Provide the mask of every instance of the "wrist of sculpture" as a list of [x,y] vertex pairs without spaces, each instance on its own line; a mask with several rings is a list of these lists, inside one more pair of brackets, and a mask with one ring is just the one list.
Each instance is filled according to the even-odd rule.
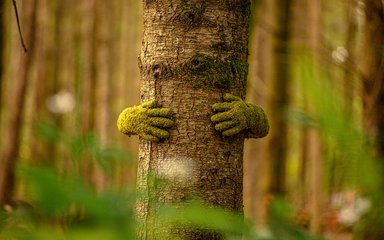
[[254,133],[256,133],[259,135],[263,135],[263,136],[267,135],[267,134],[269,130],[269,125],[267,117],[265,113],[262,108],[259,107],[252,104],[247,104],[248,110],[246,113],[247,115],[247,123],[248,129]]

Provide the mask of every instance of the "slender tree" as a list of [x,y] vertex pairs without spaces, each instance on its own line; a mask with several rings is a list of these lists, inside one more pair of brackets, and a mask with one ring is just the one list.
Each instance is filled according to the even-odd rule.
[[[0,107],[2,102],[2,98],[3,80],[3,70],[4,72],[3,65],[4,58],[5,42],[5,37],[4,37],[6,33],[5,22],[6,18],[5,20],[5,1],[1,1],[0,6],[0,50]],[[0,120],[2,111],[0,109]]]
[[384,156],[384,93],[384,59],[383,55],[384,49],[383,45],[384,43],[384,9],[382,1],[378,0],[366,0],[366,21],[364,29],[364,50],[362,53],[361,69],[363,76],[363,83],[364,125],[370,134],[376,138],[377,146],[377,150],[380,155]]
[[[142,50],[140,56],[141,84],[141,98],[144,103],[138,106],[125,109],[121,114],[118,121],[118,128],[125,134],[137,134],[142,137],[139,152],[138,187],[145,193],[155,194],[143,199],[139,205],[139,215],[147,222],[156,212],[156,208],[151,199],[162,202],[183,203],[190,199],[198,197],[208,204],[222,207],[231,211],[242,212],[243,148],[244,137],[261,137],[266,135],[269,127],[264,113],[260,108],[244,102],[247,71],[248,22],[250,11],[250,1],[238,0],[215,1],[153,0],[144,0],[144,32]],[[169,230],[183,239],[221,239],[220,235],[191,230],[179,226]],[[168,180],[169,184],[157,190],[148,177],[149,172]],[[140,231],[140,239],[156,239],[156,234],[145,226]],[[171,126],[170,132],[165,130]],[[159,225],[154,219],[154,225]]]
[[[303,161],[307,161],[307,177],[309,190],[307,198],[308,202],[308,211],[310,214],[310,231],[313,233],[318,233],[320,229],[320,218],[321,204],[322,196],[321,198],[322,184],[322,171],[323,167],[320,135],[318,130],[312,127],[307,129],[304,133],[305,135],[303,139],[306,143],[304,144],[306,148],[306,155],[302,156],[304,157]],[[311,54],[313,67],[319,67],[319,53],[321,46],[321,25],[322,0],[316,0],[314,1],[308,1],[308,14],[307,19],[311,27],[307,29],[308,44]],[[311,112],[315,111],[313,104],[311,102],[306,105],[308,111]],[[306,99],[310,99],[308,95]]]
[[345,45],[348,52],[348,60],[344,70],[344,95],[345,103],[348,114],[352,114],[352,109],[354,98],[354,94],[356,87],[355,78],[356,80],[355,71],[356,71],[355,66],[351,64],[356,62],[356,48],[358,28],[358,23],[356,17],[356,6],[357,2],[351,0],[346,2],[346,16],[347,24],[346,41]]
[[[5,49],[5,38],[7,29],[5,23],[6,19],[5,10],[5,5],[6,7],[5,1],[1,1],[0,4],[0,135],[2,135],[2,118],[4,109],[2,105],[3,103],[3,99],[4,79],[4,71],[5,71],[4,67]],[[4,140],[0,140],[0,147],[3,141]]]
[[[103,147],[108,144],[109,134],[109,112],[111,102],[110,99],[111,79],[113,75],[113,67],[111,62],[106,62],[105,59],[112,59],[112,50],[110,46],[113,39],[113,32],[108,32],[112,27],[112,2],[108,1],[104,1],[95,3],[94,26],[94,31],[96,44],[95,45],[96,49],[93,61],[95,61],[95,73],[96,81],[94,87],[96,91],[95,108],[95,129],[100,139],[100,143]],[[97,191],[101,191],[106,189],[108,185],[108,181],[107,177],[99,165],[95,165],[93,168],[93,173],[92,180]]]
[[[363,32],[363,43],[364,49],[360,52],[362,53],[360,65],[363,79],[363,124],[368,133],[375,139],[375,150],[380,160],[378,164],[383,177],[384,169],[384,92],[384,9],[383,2],[379,0],[365,0],[366,10],[365,12],[366,20]],[[384,223],[382,203],[384,197],[381,192],[375,192],[374,205],[368,221],[361,239],[374,240],[382,239],[384,232],[382,227]],[[380,185],[382,189],[384,183],[384,178],[382,177]]]
[[[25,103],[25,97],[27,88],[27,84],[34,54],[34,49],[35,29],[34,25],[36,22],[36,17],[37,1],[28,1],[23,5],[22,12],[22,23],[26,30],[25,33],[25,37],[29,50],[28,54],[22,53],[20,56],[20,62],[18,67],[21,69],[13,86],[12,93],[7,101],[8,104],[12,105],[12,108],[9,108],[8,118],[6,120],[8,126],[5,133],[3,135],[5,140],[0,155],[0,181],[0,204],[10,203],[12,200],[15,184],[15,166],[19,152],[21,135],[21,127]],[[24,51],[21,47],[19,51]]]
[[[271,8],[273,1],[254,1],[251,3],[258,2],[252,8],[252,13],[253,17],[251,25],[249,68],[248,87],[247,99],[252,103],[262,106],[267,105],[267,93],[268,81],[272,72],[270,69],[271,63],[273,28],[270,23],[272,22],[272,13]],[[244,209],[245,215],[257,224],[261,224],[266,217],[265,200],[265,195],[267,191],[269,175],[268,168],[269,162],[265,161],[266,149],[268,138],[260,140],[255,140],[246,141],[245,145],[244,166]]]
[[271,167],[270,182],[269,190],[272,194],[283,195],[286,193],[286,175],[287,141],[287,124],[284,115],[284,107],[288,106],[289,98],[289,58],[289,48],[291,29],[291,13],[292,0],[284,0],[282,1],[273,1],[274,26],[273,53],[271,71],[271,89],[269,99],[270,104],[271,124],[273,127],[269,139],[269,159]]

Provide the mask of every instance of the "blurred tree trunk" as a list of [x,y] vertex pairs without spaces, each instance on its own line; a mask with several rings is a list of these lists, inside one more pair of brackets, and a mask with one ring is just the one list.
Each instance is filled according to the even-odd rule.
[[[213,113],[211,107],[215,102],[221,102],[223,92],[230,92],[244,98],[247,69],[248,24],[250,8],[250,1],[239,0],[213,1],[197,0],[193,1],[159,0],[152,1],[144,0],[144,36],[140,61],[142,85],[141,94],[142,101],[157,99],[164,107],[168,107],[175,112],[176,129],[172,130],[170,138],[162,143],[151,143],[141,139],[139,153],[138,187],[144,192],[154,193],[148,174],[153,173],[162,178],[170,180],[170,184],[156,192],[155,198],[161,202],[183,203],[189,199],[199,197],[209,204],[222,207],[231,211],[242,212],[243,150],[244,137],[240,136],[227,139],[222,138],[210,121],[210,117]],[[170,231],[183,239],[223,239],[215,233],[206,233],[177,226]],[[233,81],[231,86],[217,86],[209,82],[202,84],[198,82],[206,70],[217,70],[217,76],[211,74],[210,79],[220,76]],[[155,213],[155,205],[149,205],[148,196],[139,206],[139,216],[145,220]],[[144,227],[140,232],[140,239],[157,239],[161,237]],[[227,75],[215,65],[210,65],[207,59],[214,59],[214,64],[230,64],[231,76]]]
[[[101,1],[94,4],[95,9],[94,18],[94,35],[95,47],[94,52],[95,70],[95,87],[94,85],[95,93],[95,109],[93,118],[95,119],[95,129],[100,141],[101,147],[105,147],[107,145],[109,137],[110,121],[110,91],[114,70],[113,61],[105,61],[108,59],[115,59],[112,55],[112,48],[115,46],[113,42],[114,25],[115,21],[112,20],[115,16],[112,10],[112,1]],[[106,175],[99,162],[95,161],[93,162],[92,177],[92,181],[96,191],[100,192],[105,190],[109,184]]]
[[[313,127],[308,129],[304,132],[305,136],[303,140],[306,148],[303,161],[306,162],[307,172],[306,177],[308,181],[308,185],[307,208],[310,215],[310,229],[311,233],[318,233],[320,229],[320,223],[322,195],[322,177],[323,165],[322,156],[321,141],[318,129]],[[322,35],[321,33],[322,25],[321,23],[322,19],[321,15],[322,9],[322,0],[315,0],[313,1],[308,1],[307,6],[308,8],[307,13],[308,25],[307,32],[309,48],[311,52],[312,62],[314,68],[319,68],[320,64],[319,57],[319,51],[320,53]],[[308,110],[310,112],[316,111],[310,101],[306,101]],[[307,100],[311,98],[308,96]]]
[[[25,1],[22,6],[19,8],[23,32],[29,51],[27,54],[22,53],[20,56],[20,61],[18,65],[18,75],[12,87],[12,93],[7,100],[7,104],[12,107],[8,108],[7,127],[3,137],[7,141],[4,141],[0,155],[0,204],[8,203],[12,201],[15,185],[15,166],[18,156],[20,146],[21,132],[22,128],[21,128],[24,110],[28,79],[30,78],[30,72],[34,55],[36,31],[35,25],[36,23],[36,11],[38,3],[38,0]],[[20,52],[24,50],[20,46]]]
[[[253,17],[251,21],[251,28],[249,66],[249,75],[247,89],[248,93],[247,98],[249,102],[266,109],[268,91],[267,87],[268,80],[272,73],[270,69],[271,64],[272,46],[272,38],[273,28],[271,24],[272,20],[272,8],[271,10],[272,1],[265,0],[255,4],[257,8],[253,6],[252,13]],[[251,219],[255,224],[262,224],[266,216],[265,202],[263,200],[267,192],[269,174],[268,163],[265,159],[266,157],[266,149],[268,141],[268,137],[256,141],[251,139],[245,142],[244,155],[244,212],[247,218]]]
[[[6,18],[5,11],[6,13],[5,5],[6,7],[5,1],[1,1],[0,4],[0,135],[2,135],[2,131],[1,124],[3,108],[2,109],[3,92],[3,88],[4,68],[5,46],[5,39],[6,31],[7,29],[5,24],[6,20]],[[0,140],[0,145],[1,147],[2,140]]]
[[[297,177],[297,204],[299,208],[304,209],[307,202],[307,192],[308,188],[307,179],[307,150],[306,133],[309,127],[305,126],[299,126],[299,132],[300,138],[297,142],[298,146],[299,161],[299,169]],[[301,57],[302,51],[310,48],[307,46],[308,42],[307,25],[302,24],[303,19],[307,19],[308,7],[308,1],[302,2],[304,1],[294,1],[294,7],[293,32],[294,36],[291,36],[298,42],[297,47],[295,44],[293,51],[298,53],[298,56]],[[300,97],[296,99],[293,97],[292,101],[293,101],[292,105],[296,104],[299,105],[303,105],[303,109],[306,106],[305,93],[303,92]],[[297,82],[293,81],[294,86],[293,87],[301,90],[303,88],[300,86],[301,82]]]
[[[360,64],[363,81],[363,125],[368,134],[374,138],[375,142],[375,150],[380,159],[379,166],[381,167],[382,177],[380,185],[382,190],[384,183],[384,108],[384,8],[382,0],[365,0],[366,8],[365,16],[366,20],[363,32],[363,42],[362,46],[364,47],[361,51],[361,60]],[[375,192],[374,195],[377,199],[373,199],[373,210],[370,214],[366,225],[363,234],[360,239],[373,240],[383,239],[384,233],[383,225],[384,223],[382,203],[384,196],[382,192]]]
[[273,126],[269,135],[269,148],[268,152],[271,172],[270,177],[269,192],[275,195],[284,195],[286,192],[286,172],[287,150],[287,123],[284,114],[284,110],[289,103],[290,65],[289,49],[291,29],[291,0],[273,0],[274,22],[274,27],[273,52],[271,69],[272,73],[271,80],[271,89],[269,99],[270,125]]
[[361,62],[361,69],[363,76],[363,103],[364,115],[363,122],[370,135],[376,137],[377,149],[379,155],[384,156],[384,56],[384,10],[382,1],[378,0],[366,0],[366,21],[364,29],[364,40]]
[[[113,90],[112,90],[115,102],[114,105],[116,114],[127,105],[132,106],[136,104],[140,101],[140,74],[138,66],[138,56],[140,52],[142,28],[142,6],[141,1],[131,0],[120,0],[118,6],[120,17],[121,18],[116,21],[121,23],[120,32],[117,55],[119,62],[117,72],[119,74],[113,82]],[[136,168],[129,166],[121,166],[115,170],[118,172],[116,174],[119,182],[133,186],[136,182]],[[138,138],[128,138],[116,131],[118,142],[134,156],[138,156],[139,142]],[[130,89],[128,95],[126,89]],[[113,119],[117,119],[116,115]]]
[[348,52],[347,64],[345,64],[344,73],[344,97],[346,109],[349,116],[353,117],[353,106],[355,90],[355,86],[356,78],[355,74],[356,70],[355,68],[356,56],[355,58],[356,53],[356,49],[358,25],[356,17],[356,12],[357,2],[353,0],[349,0],[346,4],[346,18],[347,22],[346,43],[346,48]]
[[[52,116],[48,111],[46,102],[49,97],[49,94],[53,92],[51,69],[52,71],[53,56],[50,54],[55,46],[56,43],[51,35],[49,30],[50,24],[54,23],[54,13],[53,9],[54,1],[50,0],[39,0],[39,8],[37,13],[37,22],[39,31],[36,35],[36,39],[35,41],[39,43],[36,49],[35,67],[36,76],[30,84],[30,90],[32,97],[32,103],[29,111],[29,115],[25,117],[30,119],[32,123],[29,127],[33,128],[42,121],[46,121]],[[48,143],[35,134],[32,134],[29,141],[28,146],[30,146],[32,159],[31,160],[35,164],[43,164],[50,165],[54,157],[51,155],[53,147],[51,146],[55,143]]]

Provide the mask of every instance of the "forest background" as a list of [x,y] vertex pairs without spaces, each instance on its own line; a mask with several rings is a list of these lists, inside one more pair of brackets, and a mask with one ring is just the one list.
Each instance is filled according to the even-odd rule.
[[[0,80],[0,163],[1,234],[22,236],[30,231],[30,225],[41,227],[34,239],[43,239],[50,234],[64,234],[69,217],[76,224],[75,239],[81,239],[82,234],[89,236],[84,218],[102,219],[107,233],[93,232],[100,239],[111,239],[112,223],[121,218],[129,222],[133,219],[132,209],[111,208],[108,202],[133,202],[131,195],[135,185],[138,137],[125,137],[116,130],[117,116],[124,107],[137,105],[140,100],[138,57],[141,45],[142,25],[141,1],[55,0],[17,1],[22,35],[27,51],[22,46],[12,1],[1,1]],[[272,236],[265,229],[272,203],[282,198],[290,205],[289,217],[298,230],[331,239],[378,239],[383,235],[383,175],[382,168],[384,125],[384,3],[379,0],[285,0],[283,5],[278,1],[259,0],[252,2],[252,13],[247,94],[247,101],[261,106],[269,117],[271,130],[266,138],[246,141],[244,169],[244,213],[260,235]],[[74,198],[67,195],[66,189],[78,186],[82,197]],[[73,202],[87,204],[83,214],[73,209]],[[25,215],[31,200],[37,213]],[[128,224],[122,228],[130,232],[135,227]],[[109,209],[109,213],[100,210],[101,206]]]

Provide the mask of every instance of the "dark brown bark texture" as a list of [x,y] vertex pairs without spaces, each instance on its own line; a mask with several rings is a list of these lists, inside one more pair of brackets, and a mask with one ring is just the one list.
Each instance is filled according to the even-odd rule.
[[[192,1],[176,0],[145,0],[144,5],[144,35],[140,58],[141,80],[141,101],[157,99],[163,107],[169,107],[174,113],[175,125],[168,140],[158,143],[152,143],[141,140],[139,153],[138,188],[147,192],[152,186],[146,174],[151,173],[171,181],[169,185],[159,191],[155,198],[161,202],[181,203],[194,198],[200,198],[206,203],[222,207],[231,211],[242,212],[243,148],[244,134],[231,138],[223,138],[215,129],[209,118],[213,113],[211,105],[222,100],[223,93],[229,92],[244,99],[247,71],[248,24],[250,9],[250,1],[242,0],[196,0]],[[222,239],[218,234],[204,234],[200,232],[175,229],[176,234],[183,239]],[[139,206],[139,213],[143,219],[150,217],[152,210],[145,200]],[[154,239],[143,230],[140,239]]]
[[[376,147],[376,152],[380,160],[381,172],[384,173],[384,163],[383,159],[384,155],[384,8],[382,0],[365,0],[366,10],[365,14],[366,18],[366,22],[364,28],[363,48],[361,60],[361,71],[363,75],[363,120],[365,130],[375,139]],[[357,238],[361,239],[374,240],[382,239],[384,234],[383,224],[384,224],[382,205],[383,193],[379,191],[374,194],[378,196],[374,202],[372,209],[376,209],[369,214],[366,223],[365,228],[361,234]],[[380,184],[382,189],[384,182],[383,177]]]
[[363,52],[361,69],[363,74],[363,84],[364,124],[365,128],[370,134],[376,138],[377,142],[377,147],[378,153],[382,156],[384,156],[384,80],[384,12],[383,3],[379,0],[366,0],[366,23],[364,33],[364,45],[370,47],[365,47]]

